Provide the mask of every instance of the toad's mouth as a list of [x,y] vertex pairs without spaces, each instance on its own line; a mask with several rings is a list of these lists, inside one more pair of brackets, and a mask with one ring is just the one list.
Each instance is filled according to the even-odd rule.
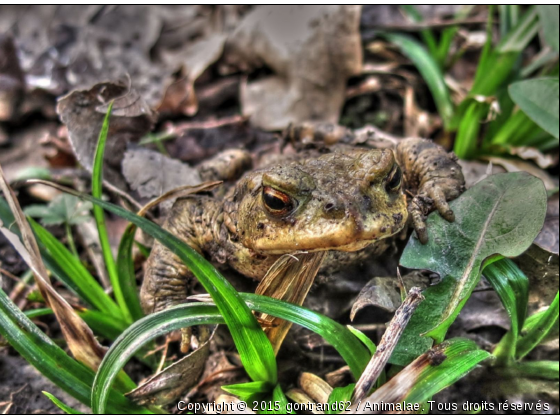
[[345,229],[335,229],[331,231],[310,229],[299,231],[288,230],[273,234],[265,235],[248,239],[244,245],[255,251],[262,254],[277,255],[290,253],[296,251],[312,252],[329,251],[355,252],[363,249],[372,243],[392,236],[401,231],[405,224],[406,217],[398,218],[391,224],[385,224],[374,227],[370,226],[366,229],[360,229],[355,226],[350,226]]

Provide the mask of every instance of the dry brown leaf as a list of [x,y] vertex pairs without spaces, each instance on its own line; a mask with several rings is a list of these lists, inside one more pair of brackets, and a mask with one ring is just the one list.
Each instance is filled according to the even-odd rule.
[[38,287],[44,299],[54,312],[66,341],[75,358],[94,370],[98,367],[107,349],[100,345],[89,327],[75,312],[72,308],[56,291],[52,286],[46,269],[44,265],[32,230],[20,207],[15,195],[8,185],[0,165],[0,187],[11,209],[22,236],[22,241],[5,227],[0,227],[3,234],[11,243],[32,270]]
[[315,120],[337,123],[345,98],[346,82],[349,77],[360,73],[362,65],[362,52],[359,28],[361,6],[331,6],[263,6],[256,8],[247,15],[227,41],[225,50],[228,63],[246,70],[266,66],[273,70],[274,75],[257,81],[244,83],[241,96],[243,114],[249,116],[253,125],[270,130],[282,129],[293,123]]
[[226,36],[222,34],[216,33],[191,45],[184,49],[179,51],[167,52],[163,53],[163,60],[172,68],[182,68],[181,73],[181,78],[167,87],[163,98],[157,108],[158,112],[164,112],[181,113],[185,115],[191,116],[196,114],[198,110],[198,100],[194,90],[194,84],[197,79],[208,67],[219,59],[222,54]]
[[215,327],[208,339],[201,343],[200,347],[166,368],[126,395],[139,405],[163,405],[168,404],[178,399],[189,388],[196,384],[204,368],[206,360],[209,354],[209,344],[215,332]]
[[509,149],[510,154],[517,156],[525,160],[530,160],[537,164],[541,168],[545,169],[550,167],[554,165],[558,162],[558,157],[550,154],[545,154],[533,147],[513,147]]
[[121,162],[128,143],[137,141],[145,134],[151,130],[155,121],[155,115],[138,93],[122,82],[112,83],[108,82],[94,85],[91,89],[72,92],[58,101],[57,111],[63,123],[67,125],[70,142],[79,161],[87,170],[91,171],[99,136],[109,101],[114,100],[114,104],[110,124],[105,153],[103,178],[123,190],[126,185],[121,174]]
[[[350,320],[353,320],[357,313],[366,306],[376,306],[391,312],[394,312],[402,303],[401,295],[398,289],[399,283],[396,277],[375,277],[367,283],[358,296],[353,304],[350,315]],[[430,283],[428,276],[424,276],[421,271],[415,271],[402,277],[403,282],[406,290],[409,290],[413,287],[419,287],[424,290]]]
[[[326,252],[317,252],[311,253],[299,252],[301,253],[288,254],[281,256],[278,260],[268,271],[257,287],[255,294],[271,297],[298,305],[302,305],[314,281],[318,271],[326,255]],[[276,354],[282,343],[292,324],[292,323],[267,314],[261,314],[258,319],[272,344]]]
[[488,161],[492,162],[493,164],[502,166],[508,172],[515,172],[524,171],[529,173],[541,179],[544,184],[546,189],[549,190],[559,187],[548,173],[529,162],[525,161],[495,157],[489,157]]
[[547,211],[544,226],[534,242],[535,244],[544,250],[557,255],[559,254],[559,193],[557,192],[548,198],[547,205]]
[[[130,148],[125,152],[122,164],[122,173],[133,191],[137,191],[140,197],[147,198],[157,197],[174,189],[187,185],[197,185],[202,182],[198,171],[187,164],[175,159],[167,157],[158,152],[147,149],[139,148]],[[167,209],[171,207],[172,201],[164,203],[164,208]]]

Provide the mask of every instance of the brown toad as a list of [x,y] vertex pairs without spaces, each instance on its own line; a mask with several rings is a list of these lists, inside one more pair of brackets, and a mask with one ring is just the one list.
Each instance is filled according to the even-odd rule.
[[[285,162],[247,172],[224,198],[193,196],[178,200],[174,205],[164,227],[216,264],[228,266],[248,277],[260,281],[275,262],[283,255],[301,251],[310,253],[329,251],[323,265],[341,265],[352,258],[340,258],[341,254],[376,255],[385,250],[391,238],[404,228],[409,218],[422,242],[427,241],[425,215],[436,208],[447,220],[452,221],[454,216],[447,203],[464,191],[464,178],[454,156],[429,140],[419,139],[404,139],[391,149],[375,149],[353,146],[355,136],[348,130],[335,126],[306,124],[289,131],[290,137],[299,140],[300,153]],[[192,274],[171,251],[156,242],[149,259],[141,294],[142,305],[147,313],[161,310],[170,305],[185,301]],[[234,173],[232,163],[220,158],[216,161],[218,169],[200,168],[211,177],[224,179]],[[237,151],[230,154],[246,161],[247,154]]]

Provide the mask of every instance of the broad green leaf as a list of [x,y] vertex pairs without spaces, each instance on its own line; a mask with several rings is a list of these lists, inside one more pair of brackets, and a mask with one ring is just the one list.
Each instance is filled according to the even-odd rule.
[[492,356],[489,353],[478,348],[474,342],[463,338],[455,338],[444,342],[423,354],[406,367],[370,396],[367,400],[372,403],[384,401],[404,401],[408,404],[422,403],[466,375],[482,361]]
[[[78,290],[80,297],[84,297],[86,302],[91,304],[100,311],[111,315],[122,322],[122,314],[115,302],[109,297],[100,285],[78,259],[78,258],[69,251],[48,231],[32,219],[28,219],[38,239],[65,274],[72,279]],[[126,328],[126,324],[122,323],[122,329]]]
[[[66,354],[64,350],[57,346],[9,300],[5,293],[0,288],[0,333],[20,355],[36,368],[48,379],[61,389],[69,394],[84,404],[89,405],[92,385],[94,378],[94,373],[89,369]],[[123,395],[111,390],[108,399],[108,411],[112,413],[149,413],[149,411],[139,407],[127,400]]]
[[[521,254],[530,246],[542,227],[546,212],[546,192],[541,180],[525,172],[492,175],[474,186],[450,204],[456,216],[455,222],[449,223],[434,212],[429,216],[427,222],[430,238],[429,243],[423,246],[413,234],[403,253],[400,264],[409,268],[432,270],[440,275],[442,282],[427,289],[424,293],[426,299],[419,306],[413,315],[397,347],[396,353],[414,358],[421,345],[429,345],[428,337],[441,343],[447,330],[470,295],[477,283],[484,265],[502,256],[513,257]],[[418,337],[424,332],[425,337]]]
[[[325,414],[337,414],[341,412],[348,406],[347,402],[351,401],[353,392],[354,392],[355,384],[350,384],[344,387],[335,387],[329,396],[328,401],[328,405],[329,409],[325,411]],[[332,408],[337,407],[334,409]]]
[[277,376],[275,355],[271,345],[256,319],[238,293],[216,268],[190,247],[167,231],[156,224],[120,207],[101,200],[46,181],[39,181],[45,184],[75,195],[119,216],[133,223],[174,252],[191,271],[209,293],[224,317],[248,375],[255,381],[264,380],[275,384]]
[[559,89],[559,82],[558,78],[540,78],[516,82],[509,86],[509,93],[514,102],[534,121],[545,130],[558,139],[559,137],[559,102],[560,98]]
[[547,44],[557,52],[559,52],[559,5],[536,5],[537,9],[544,34],[544,37]]
[[70,407],[58,399],[58,398],[51,394],[45,391],[41,392],[52,402],[65,413],[68,414],[86,414]]
[[557,291],[555,299],[544,313],[536,314],[539,316],[535,318],[535,322],[528,323],[528,328],[523,331],[523,337],[518,340],[517,345],[516,358],[521,359],[524,357],[539,344],[549,333],[554,326],[557,325],[559,316],[559,295]]
[[407,36],[398,34],[382,34],[386,39],[397,46],[405,56],[407,56],[414,64],[424,79],[430,90],[439,113],[446,127],[449,123],[454,112],[454,108],[447,87],[444,80],[444,76],[437,64],[424,47],[415,40]]
[[509,339],[501,342],[494,352],[494,356],[498,357],[498,363],[505,364],[512,362],[514,358],[517,340],[523,326],[526,317],[529,288],[529,283],[528,279],[525,275],[517,266],[514,262],[508,259],[501,259],[490,264],[483,269],[483,274],[496,291],[502,302],[509,316],[511,324]]
[[[133,324],[115,341],[107,353],[99,368],[93,388],[92,399],[92,407],[95,412],[103,413],[106,402],[107,393],[116,375],[136,351],[151,340],[157,337],[178,329],[195,325],[224,323],[224,319],[216,307],[209,303],[188,303],[173,307],[157,313],[151,314]],[[299,306],[267,297],[244,293],[240,294],[251,310],[272,315],[300,325],[320,335],[338,351],[349,366],[354,376],[358,378],[369,361],[370,355],[365,347],[348,329],[323,315]],[[257,385],[245,385],[249,387]]]

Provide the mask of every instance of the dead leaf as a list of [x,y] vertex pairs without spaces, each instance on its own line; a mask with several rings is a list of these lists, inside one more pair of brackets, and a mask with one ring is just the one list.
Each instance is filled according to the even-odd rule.
[[275,74],[257,81],[243,83],[241,97],[243,115],[249,115],[253,125],[269,130],[283,129],[291,123],[315,120],[337,123],[345,97],[346,83],[349,76],[360,74],[362,61],[362,50],[359,30],[360,6],[263,6],[256,8],[247,15],[227,41],[225,50],[227,63],[247,71],[267,65]]
[[[150,198],[157,197],[176,188],[187,185],[197,185],[202,182],[198,171],[187,164],[175,159],[167,157],[158,152],[147,149],[139,148],[130,148],[125,152],[122,164],[122,173],[129,184],[131,189],[138,192],[139,195],[144,198]],[[174,201],[168,201],[164,203],[164,208],[170,208]]]
[[25,84],[23,73],[21,69],[13,40],[10,36],[0,33],[0,121],[9,121],[13,119],[17,116],[19,107],[23,99]]
[[213,337],[215,331],[215,327],[208,339],[200,345],[200,347],[166,368],[126,395],[139,405],[166,405],[178,399],[189,388],[196,384],[204,368],[206,360],[209,354],[209,344]]
[[497,165],[490,165],[486,162],[473,161],[461,160],[461,159],[457,162],[460,164],[465,180],[465,185],[467,189],[471,187],[483,179],[492,174],[506,172],[501,166]]
[[[255,294],[271,297],[298,305],[302,305],[314,281],[318,271],[326,255],[326,252],[316,252],[312,253],[300,252],[301,253],[288,254],[281,256],[268,271],[257,287]],[[261,314],[258,319],[272,344],[276,354],[292,324],[292,323],[267,314]]]
[[155,115],[137,92],[121,82],[113,83],[99,83],[88,90],[74,91],[58,100],[57,111],[63,123],[67,125],[70,142],[79,161],[87,170],[92,171],[94,157],[99,135],[108,105],[111,100],[115,101],[111,118],[105,153],[105,161],[103,178],[119,188],[124,189],[125,184],[121,174],[121,162],[128,143],[135,142],[152,129],[155,119]]
[[[401,294],[399,290],[399,283],[397,277],[376,277],[368,282],[357,297],[352,307],[349,320],[353,321],[357,313],[366,306],[376,306],[393,313],[402,303]],[[402,277],[406,290],[410,290],[413,287],[419,287],[423,289],[429,286],[430,280],[428,276],[423,275],[421,271],[414,271]]]
[[107,349],[100,345],[89,327],[76,313],[72,308],[57,292],[52,286],[46,269],[43,263],[35,237],[31,228],[17,201],[15,195],[8,185],[0,165],[0,187],[10,207],[21,233],[22,242],[19,237],[0,224],[0,230],[11,243],[33,272],[38,287],[44,299],[54,312],[66,341],[74,357],[95,371],[99,365]]
[[179,112],[185,115],[192,116],[196,114],[198,110],[198,100],[194,90],[194,84],[197,78],[212,64],[219,59],[222,54],[224,44],[226,39],[225,35],[216,33],[191,45],[187,44],[187,48],[179,51],[167,52],[163,53],[163,59],[171,68],[178,67],[182,67],[181,73],[182,77],[177,81],[173,82],[166,90],[163,99],[156,109],[160,112]]
[[545,154],[533,147],[513,147],[509,149],[510,154],[517,156],[525,160],[530,160],[537,164],[541,168],[545,169],[550,167],[554,165],[558,162],[558,155],[554,156],[550,154]]
[[529,173],[541,179],[544,184],[546,189],[549,190],[559,187],[548,173],[529,162],[525,161],[495,157],[489,157],[488,161],[492,162],[493,164],[502,166],[508,172],[517,172],[524,171]]
[[547,205],[547,211],[545,221],[543,228],[535,240],[534,243],[544,250],[557,255],[559,254],[559,193],[557,192],[548,198]]
[[529,279],[530,286],[529,289],[529,304],[528,302],[529,315],[534,313],[550,305],[558,291],[559,273],[559,258],[558,254],[553,254],[541,248],[534,243],[527,251],[515,260],[519,267]]

